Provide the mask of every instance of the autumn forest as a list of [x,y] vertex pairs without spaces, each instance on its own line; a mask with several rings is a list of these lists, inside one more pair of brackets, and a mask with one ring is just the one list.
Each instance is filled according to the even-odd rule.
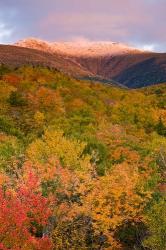
[[66,75],[57,70],[36,66],[22,66],[14,69],[1,64],[0,71],[0,249],[25,250],[118,250],[166,250],[166,211],[165,207],[166,195],[166,84],[161,84],[139,89],[129,89],[87,80],[77,80]]

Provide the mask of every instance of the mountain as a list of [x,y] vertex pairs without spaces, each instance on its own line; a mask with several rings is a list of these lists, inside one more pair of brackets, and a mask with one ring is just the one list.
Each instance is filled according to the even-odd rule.
[[59,54],[53,54],[40,50],[33,49],[20,47],[11,45],[0,45],[0,64],[3,64],[16,67],[19,66],[28,64],[33,65],[38,65],[45,66],[47,67],[56,69],[77,77],[92,76],[93,76],[93,74],[87,70],[82,67],[78,62],[72,60],[72,58],[68,58],[63,56]]
[[123,86],[117,82],[110,79],[106,79],[100,76],[101,75],[94,74],[87,69],[82,65],[71,57],[69,57],[66,55],[58,53],[57,52],[51,53],[48,46],[44,45],[40,47],[38,43],[36,44],[31,44],[31,48],[24,47],[22,46],[4,45],[0,45],[0,64],[8,65],[13,67],[17,67],[23,65],[32,65],[34,66],[39,65],[51,68],[56,69],[76,78],[80,79],[84,79],[94,81],[96,81],[109,84],[117,85],[121,87]]
[[151,85],[161,83],[166,81],[166,54],[157,53],[149,52],[144,53],[132,54],[118,55],[99,57],[90,57],[82,58],[84,57],[76,58],[76,61],[93,74],[96,74],[108,79],[110,78],[130,88],[137,88]]
[[61,54],[72,57],[93,57],[118,55],[124,55],[132,53],[132,54],[143,53],[144,51],[131,47],[125,44],[113,42],[94,42],[83,40],[84,41],[64,42],[48,42],[37,39],[32,38],[28,38],[28,39],[18,41],[15,45],[21,47],[31,48],[40,50],[51,53],[56,53]]
[[105,79],[109,80],[112,79],[117,82],[121,83],[121,84],[130,88],[137,88],[151,85],[161,83],[166,81],[166,53],[158,53],[140,50],[126,45],[121,43],[109,42],[91,42],[87,41],[69,42],[46,42],[41,40],[30,38],[18,42],[14,45],[21,47],[31,48],[43,51],[48,53],[60,55],[77,64],[91,75],[101,77],[101,79]]

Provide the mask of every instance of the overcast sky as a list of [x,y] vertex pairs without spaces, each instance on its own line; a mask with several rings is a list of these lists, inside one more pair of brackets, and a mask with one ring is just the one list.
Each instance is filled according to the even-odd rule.
[[82,40],[86,39],[96,41],[114,41],[123,42],[143,48],[147,48],[159,51],[166,51],[166,0],[0,0],[0,43],[12,43],[20,39],[23,39],[27,37],[34,37],[51,41]]

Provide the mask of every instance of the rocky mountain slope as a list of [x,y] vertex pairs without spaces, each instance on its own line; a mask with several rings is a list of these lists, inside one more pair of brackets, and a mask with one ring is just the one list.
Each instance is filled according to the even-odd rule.
[[166,53],[156,53],[139,50],[119,43],[105,42],[62,42],[50,43],[35,39],[27,39],[18,42],[14,45],[0,45],[0,63],[1,63],[13,66],[18,66],[27,64],[36,65],[40,65],[56,69],[80,79],[87,79],[100,81],[106,83],[112,83],[117,84],[119,83],[124,86],[131,88],[137,88],[151,85],[166,82]]
[[26,39],[18,42],[15,46],[31,48],[51,53],[52,55],[56,53],[57,54],[67,58],[71,61],[76,63],[86,71],[90,74],[106,79],[112,79],[128,87],[133,88],[137,88],[151,85],[164,82],[166,81],[166,53],[157,53],[140,50],[133,48],[121,43],[105,42],[61,42],[52,43],[46,42],[36,39]]
[[85,68],[94,74],[100,75],[104,78],[110,78],[130,88],[137,88],[151,85],[164,82],[166,81],[166,54],[163,54],[148,52],[145,53],[131,54],[107,56],[101,57],[84,57],[76,58],[76,61],[82,65]]
[[32,49],[28,48],[24,48],[16,46],[8,45],[0,45],[0,64],[3,64],[16,67],[18,66],[30,64],[31,65],[39,65],[51,68],[55,68],[56,69],[64,72],[76,77],[93,76],[93,74],[87,70],[82,67],[79,63],[75,61],[70,58],[65,57],[59,54],[53,54],[40,50]]

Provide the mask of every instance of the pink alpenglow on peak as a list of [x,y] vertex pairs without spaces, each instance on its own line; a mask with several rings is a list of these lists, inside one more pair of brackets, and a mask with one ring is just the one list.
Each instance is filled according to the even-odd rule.
[[127,45],[122,43],[107,41],[97,41],[82,40],[78,40],[63,42],[49,42],[38,39],[33,38],[29,38],[27,39],[18,41],[15,45],[20,47],[24,47],[41,50],[46,52],[53,53],[58,53],[71,56],[86,56],[91,57],[98,56],[117,55],[135,53],[142,53],[145,51]]

